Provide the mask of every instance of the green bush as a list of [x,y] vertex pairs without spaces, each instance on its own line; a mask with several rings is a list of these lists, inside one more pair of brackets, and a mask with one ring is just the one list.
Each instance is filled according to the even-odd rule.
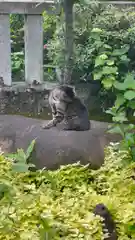
[[[24,75],[24,17],[23,15],[15,14],[11,14],[10,17],[10,23],[11,39],[11,43],[12,53],[11,57],[12,61],[12,73],[13,81],[24,81],[25,76]],[[45,11],[43,14],[43,22],[44,40],[44,44],[47,44],[48,39],[52,38],[54,31],[56,27],[56,19],[57,19],[55,14],[53,15],[47,15]],[[51,81],[52,79],[52,77],[54,81],[55,77],[51,67],[50,69],[50,67],[49,66],[44,68],[44,78]],[[43,49],[44,63],[44,65],[49,63],[50,61],[47,55],[47,49]]]
[[[94,61],[98,54],[99,47],[103,46],[103,44],[107,44],[112,47],[117,49],[126,44],[129,44],[129,48],[128,56],[131,61],[130,69],[134,69],[135,63],[134,52],[135,34],[134,27],[135,29],[134,11],[134,7],[130,7],[122,8],[118,7],[108,4],[91,3],[90,1],[84,1],[74,5],[74,36],[75,40],[74,53],[74,72],[75,72],[77,80],[81,79],[85,81],[91,78],[94,68]],[[64,17],[62,13],[60,17],[57,21],[57,26],[56,31],[53,38],[48,46],[50,59],[53,61],[54,65],[63,66],[64,44],[64,27],[65,29],[64,21]],[[102,39],[97,39],[96,44],[93,38],[92,32],[93,28],[103,29]],[[126,71],[127,73],[128,69],[124,67],[126,66],[121,66],[120,70],[120,74]]]
[[[123,139],[124,139],[121,145],[130,152],[133,160],[135,160],[135,140],[134,133],[135,127],[134,125],[126,126],[125,123],[130,121],[134,122],[135,118],[135,91],[134,93],[135,85],[135,74],[134,70],[135,64],[135,59],[133,56],[132,52],[134,52],[134,29],[135,25],[134,18],[134,7],[120,9],[111,6],[107,6],[100,14],[100,17],[96,16],[93,25],[89,39],[89,45],[91,50],[91,59],[93,59],[93,69],[92,73],[93,79],[101,81],[103,87],[105,102],[112,97],[111,92],[114,96],[109,110],[105,111],[112,115],[112,119],[114,123],[113,130],[111,128],[111,132],[116,132],[122,135]],[[120,127],[119,123],[123,124]]]
[[[74,55],[74,81],[81,79],[85,81],[92,78],[92,74],[94,69],[94,61],[98,54],[98,48],[101,44],[100,41],[94,42],[91,32],[93,28],[97,28],[102,29],[104,33],[102,36],[102,44],[107,44],[112,47],[117,49],[126,44],[130,45],[129,46],[128,57],[130,60],[130,67],[120,66],[120,75],[123,75],[123,71],[128,71],[128,69],[132,70],[135,66],[135,60],[134,56],[135,50],[134,46],[135,40],[135,32],[134,7],[121,8],[110,5],[105,4],[105,5],[97,3],[92,4],[88,1],[80,1],[82,2],[74,5],[74,26],[75,50]],[[64,64],[64,57],[65,53],[64,48],[64,31],[65,25],[63,11],[60,16],[53,15],[51,16],[44,12],[43,14],[44,44],[47,44],[47,48],[44,51],[44,63],[45,65],[49,64],[54,66],[58,66],[62,68]],[[12,58],[13,62],[13,76],[19,73],[20,69],[24,71],[24,55],[22,63],[22,56],[19,56],[19,52],[24,52],[24,30],[23,26],[24,22],[23,16],[15,14],[11,14],[10,18],[11,28],[12,52],[18,54],[18,60],[14,54]],[[47,68],[45,68],[45,78],[51,80],[55,78],[54,72],[49,68],[49,73]]]
[[0,158],[0,233],[0,239],[10,239],[17,240],[21,239],[25,240],[32,239],[86,239],[99,240],[103,239],[102,228],[102,223],[99,217],[95,217],[91,212],[97,203],[104,203],[110,211],[116,223],[119,239],[120,240],[135,239],[135,217],[134,219],[135,206],[134,202],[135,196],[135,185],[134,181],[135,175],[135,164],[128,156],[127,152],[116,151],[111,147],[106,148],[106,156],[105,163],[98,171],[90,170],[87,165],[85,167],[78,164],[70,165],[62,167],[58,170],[53,172],[44,170],[33,172],[18,173],[12,170],[12,161],[7,161],[2,155]]

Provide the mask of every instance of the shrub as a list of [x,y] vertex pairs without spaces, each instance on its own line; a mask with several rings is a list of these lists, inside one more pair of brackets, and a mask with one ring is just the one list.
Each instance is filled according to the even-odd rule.
[[[130,68],[134,70],[134,65],[135,61],[134,56],[134,44],[135,40],[134,36],[134,29],[135,25],[134,16],[134,7],[118,7],[108,4],[91,3],[90,1],[83,1],[80,3],[76,3],[74,6],[74,36],[75,40],[74,55],[74,70],[77,75],[74,81],[81,79],[85,81],[89,80],[94,69],[94,61],[98,54],[98,49],[101,45],[106,44],[110,45],[115,49],[120,47],[126,44],[130,44],[130,49],[128,54],[131,61]],[[57,21],[57,27],[53,39],[50,40],[50,46],[48,43],[49,58],[53,61],[54,65],[58,65],[59,67],[63,67],[64,43],[63,41],[64,37],[64,18],[62,13],[60,17]],[[91,32],[93,28],[98,28],[103,30],[104,34],[102,34],[102,44],[99,38],[97,42],[93,41],[93,37]],[[122,67],[121,72],[125,71],[126,69]]]
[[95,205],[102,202],[108,207],[116,223],[119,237],[119,240],[135,239],[135,221],[134,217],[135,207],[134,203],[135,193],[135,186],[134,182],[135,174],[135,163],[132,162],[127,152],[115,151],[110,145],[106,150],[105,164],[97,171],[91,170],[86,166],[81,166],[79,163],[62,167],[55,172],[43,170],[33,172],[17,173],[12,170],[12,161],[7,161],[4,156],[0,156],[0,235],[0,239],[19,239],[27,240],[32,238],[37,239],[86,239],[99,240],[103,239],[102,228],[102,224],[99,217],[93,216],[92,211]]
[[[11,14],[10,17],[10,24],[11,40],[12,56],[11,54],[12,64],[12,73],[13,81],[20,81],[24,81],[25,76],[24,75],[24,17],[23,15],[15,14]],[[44,40],[44,44],[46,44],[48,40],[48,39],[52,38],[54,31],[56,27],[56,19],[57,19],[55,14],[53,15],[47,15],[45,11],[43,14],[43,22]],[[54,75],[52,70],[53,69],[48,66],[49,67],[46,67],[44,73],[46,80],[51,80],[51,78],[52,76],[54,80]],[[49,60],[47,54],[47,49],[44,49],[43,47],[44,64],[48,64],[49,62]]]

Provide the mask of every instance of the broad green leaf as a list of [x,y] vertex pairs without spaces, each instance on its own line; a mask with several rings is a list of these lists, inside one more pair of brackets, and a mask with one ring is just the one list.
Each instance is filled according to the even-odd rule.
[[128,88],[126,87],[128,86],[124,85],[124,81],[123,83],[116,81],[114,83],[114,87],[119,90],[126,90]]
[[114,60],[107,60],[106,62],[108,66],[110,66],[114,65]]
[[118,112],[116,116],[113,117],[113,121],[115,122],[119,122],[122,123],[129,120],[127,119],[126,114],[125,112]]
[[105,54],[102,54],[98,56],[95,61],[95,67],[104,65],[106,61],[106,59],[109,57]]
[[95,45],[96,49],[100,47],[102,47],[103,43],[100,39],[101,38],[96,36],[98,35],[94,35],[92,36],[95,40]]
[[107,110],[106,109],[106,113],[111,114],[113,116],[117,115],[116,114],[117,109],[114,107],[111,108]]
[[27,164],[19,163],[15,163],[14,165],[13,163],[12,170],[14,172],[28,172],[29,171],[28,168],[29,168]]
[[23,150],[24,149],[17,149],[17,153],[16,160],[20,162],[25,162],[26,158],[26,156]]
[[132,109],[135,109],[135,100],[132,100],[128,102],[127,105],[129,107]]
[[125,136],[125,140],[128,144],[130,147],[130,145],[134,145],[135,143],[134,134],[132,133],[126,133]]
[[121,61],[128,62],[131,60],[125,55],[123,55],[120,57]]
[[104,44],[104,47],[107,49],[112,49],[112,47],[110,45],[106,44]]
[[127,133],[130,131],[135,130],[135,125],[133,124],[127,124],[129,125],[125,124],[124,123],[123,129],[124,127],[124,132]]
[[129,90],[130,91],[126,91],[124,94],[124,96],[127,100],[131,100],[135,98],[135,91]]
[[126,46],[120,49],[116,49],[112,52],[112,56],[120,56],[128,52],[129,48],[129,46]]
[[115,78],[111,77],[106,78],[108,77],[102,79],[102,83],[104,86],[104,88],[109,89],[113,86],[113,82],[115,81]]
[[126,131],[130,131],[134,129],[135,129],[135,125],[133,124],[128,124],[127,126],[127,123],[124,127]]
[[4,156],[12,160],[13,160],[17,159],[17,155],[18,157],[17,153],[12,154],[8,153],[10,154],[4,154]]
[[125,150],[129,152],[129,147],[127,142],[123,139],[124,140],[120,142],[119,147],[120,150],[125,151]]
[[101,79],[103,74],[102,73],[101,71],[97,73],[94,73],[94,77],[93,75],[94,79],[95,80],[100,80]]
[[108,130],[109,133],[118,134],[119,134],[123,137],[124,137],[124,133],[123,130],[120,125],[117,125]]
[[26,151],[26,159],[28,159],[33,151],[34,149],[35,143],[35,139],[33,140],[32,141],[29,146],[27,150]]
[[99,66],[103,66],[105,64],[106,60],[98,58],[96,58],[95,63],[95,67]]
[[106,54],[101,54],[99,57],[99,59],[105,60],[109,58],[108,57]]
[[124,81],[124,85],[126,88],[127,89],[135,89],[135,80],[133,74],[129,74],[131,73],[127,74],[125,80]]
[[127,117],[123,116],[116,116],[111,119],[115,122],[119,122],[122,123],[128,121]]
[[103,30],[99,28],[93,28],[91,32],[94,33],[99,33],[103,32]]
[[107,75],[106,74],[108,75],[111,74],[117,74],[118,68],[116,67],[112,67],[107,66],[103,67],[103,74]]
[[118,93],[117,98],[115,102],[115,107],[118,108],[123,104],[125,103],[126,99],[125,99],[123,94],[119,94]]

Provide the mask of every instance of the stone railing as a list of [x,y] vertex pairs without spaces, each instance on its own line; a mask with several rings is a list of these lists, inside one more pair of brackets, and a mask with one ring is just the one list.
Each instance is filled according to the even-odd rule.
[[45,10],[50,13],[54,14],[53,5],[54,7],[54,0],[20,0],[16,1],[10,0],[6,0],[0,1],[0,78],[4,79],[4,84],[8,86],[12,86],[11,61],[11,50],[10,27],[10,21],[9,17],[11,13],[15,15],[15,13],[24,15],[24,33],[25,55],[25,81],[31,84],[35,80],[41,83],[43,80],[43,39],[42,16],[42,12]]

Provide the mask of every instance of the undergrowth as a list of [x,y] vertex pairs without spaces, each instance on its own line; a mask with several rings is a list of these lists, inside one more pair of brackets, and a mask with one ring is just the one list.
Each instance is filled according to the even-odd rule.
[[104,239],[102,231],[102,222],[100,218],[92,214],[93,209],[97,203],[104,203],[110,211],[116,224],[119,240],[135,239],[135,220],[134,216],[135,210],[135,163],[128,157],[128,153],[124,151],[117,151],[111,146],[106,149],[106,156],[104,165],[98,170],[90,170],[88,166],[81,166],[79,163],[62,167],[55,172],[43,170],[32,172],[18,173],[12,170],[12,162],[6,160],[2,154],[0,158],[0,239],[27,240],[32,239],[37,240],[42,239],[47,240],[54,239],[77,239],[100,240]]

